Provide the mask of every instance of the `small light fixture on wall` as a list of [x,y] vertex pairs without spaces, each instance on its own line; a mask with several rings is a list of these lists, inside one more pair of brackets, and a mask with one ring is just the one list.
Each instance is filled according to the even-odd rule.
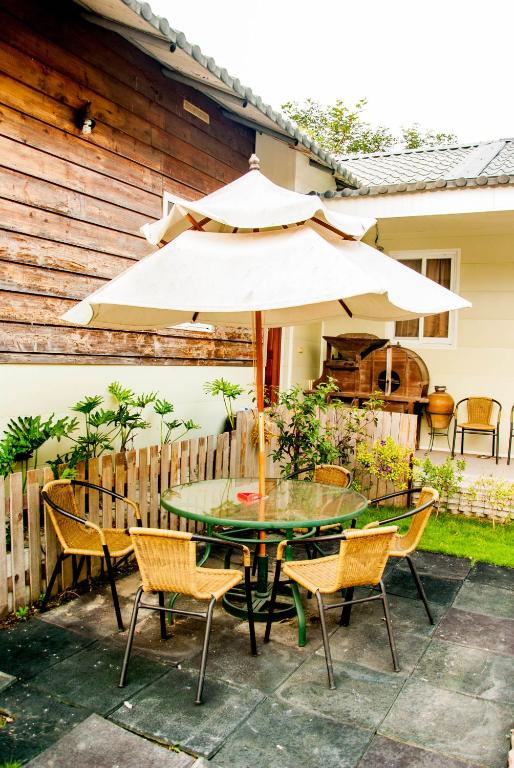
[[81,131],[83,135],[89,135],[92,131],[96,124],[96,121],[91,116],[91,102],[87,100],[84,105],[77,110],[75,124]]

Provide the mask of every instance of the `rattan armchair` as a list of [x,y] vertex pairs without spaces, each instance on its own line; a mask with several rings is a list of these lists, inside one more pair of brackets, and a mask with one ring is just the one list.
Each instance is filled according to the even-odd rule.
[[420,598],[423,602],[430,623],[435,624],[424,589],[411,556],[417,547],[433,510],[437,505],[439,498],[438,492],[434,488],[425,487],[423,488],[409,489],[390,494],[370,500],[369,505],[377,504],[382,501],[405,495],[410,499],[411,495],[419,493],[419,499],[416,507],[409,511],[385,520],[370,522],[363,529],[372,529],[381,526],[388,526],[392,523],[411,518],[411,523],[408,530],[405,534],[395,536],[388,556],[398,558],[405,558],[408,564]]
[[[344,467],[338,465],[326,464],[322,464],[305,468],[292,473],[285,479],[293,479],[304,475],[312,475],[312,481],[340,487],[343,489],[349,487],[352,481],[352,475],[350,471]],[[342,525],[327,525],[319,527],[318,531],[337,531],[342,530]],[[311,538],[305,544],[308,553],[311,554],[312,550],[310,546]],[[314,549],[321,554],[325,554],[319,546],[314,545]],[[308,529],[296,529],[297,532],[305,533]]]
[[46,509],[62,548],[49,581],[47,573],[47,585],[41,608],[44,612],[63,561],[68,557],[72,557],[73,575],[73,584],[77,584],[84,562],[89,576],[91,572],[91,557],[98,557],[104,561],[110,585],[118,627],[122,631],[124,629],[114,577],[115,569],[133,553],[133,546],[127,529],[113,528],[105,528],[85,518],[78,509],[74,488],[81,487],[101,493],[124,502],[132,508],[138,525],[141,525],[141,517],[137,503],[117,493],[86,481],[63,479],[48,482],[41,490]]
[[[485,397],[467,397],[458,401],[455,407],[454,416],[454,425],[451,455],[454,459],[457,434],[461,433],[461,455],[464,451],[464,438],[466,433],[484,435],[492,437],[492,458],[494,455],[497,465],[499,458],[499,435],[502,407],[500,402],[493,398]],[[467,420],[463,421],[459,419],[459,407],[466,402],[467,414]],[[496,421],[493,413],[496,405]]]
[[[244,577],[240,571],[232,569],[217,569],[197,566],[196,542],[203,542],[218,546],[225,543],[218,539],[185,532],[143,528],[131,528],[130,532],[143,583],[136,593],[119,685],[123,687],[125,683],[139,608],[159,611],[161,638],[167,639],[165,614],[194,616],[206,619],[206,626],[195,703],[201,705],[214,605],[219,599],[244,579],[246,590],[246,601],[248,614],[251,654],[257,656],[252,603],[250,563],[250,551],[246,545],[231,543],[232,547],[238,548],[243,553]],[[165,607],[165,593],[175,593],[192,597],[198,600],[209,600],[206,612]],[[142,593],[158,593],[158,604],[142,603]]]
[[[395,672],[400,670],[392,628],[386,592],[382,580],[382,575],[387,562],[391,545],[398,530],[397,526],[390,526],[370,531],[351,529],[337,535],[316,538],[310,541],[340,541],[339,554],[314,559],[283,562],[284,553],[287,546],[295,544],[295,540],[283,541],[278,545],[275,575],[270,602],[269,615],[266,627],[264,641],[269,642],[272,623],[272,617],[280,583],[280,576],[282,571],[289,581],[294,581],[316,596],[318,605],[328,676],[329,688],[334,689],[335,685],[329,640],[325,618],[326,611],[342,607],[340,624],[346,624],[347,611],[350,605],[380,599],[382,602],[392,657]],[[380,586],[380,593],[357,599],[348,599],[347,591],[342,602],[325,605],[322,598],[322,594],[332,594],[341,590],[351,590],[358,586]]]

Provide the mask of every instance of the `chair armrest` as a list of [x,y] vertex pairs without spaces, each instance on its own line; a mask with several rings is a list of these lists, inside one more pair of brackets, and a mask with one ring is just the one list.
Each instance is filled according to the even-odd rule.
[[390,499],[398,497],[402,495],[410,495],[421,492],[422,488],[420,487],[416,487],[414,488],[406,489],[388,494],[368,500],[369,505],[375,504],[381,501]]
[[375,528],[380,526],[380,521],[373,521],[363,526],[363,530]]
[[296,477],[301,474],[314,471],[316,469],[316,465],[312,465],[292,472],[285,477],[284,480],[294,479]]
[[[226,546],[227,542],[226,540],[208,536],[204,536],[199,534],[193,534],[190,541],[197,541],[212,544],[210,545],[218,546],[222,545]],[[234,542],[228,542],[231,548],[239,549],[243,555],[243,565],[248,568],[251,564],[251,553],[249,548],[245,545]]]
[[281,560],[283,557],[284,549],[289,545],[295,545],[311,543],[320,543],[339,540],[343,540],[346,538],[345,533],[341,533],[328,536],[321,536],[305,538],[300,538],[289,540],[283,540],[278,545],[276,555],[276,560]]

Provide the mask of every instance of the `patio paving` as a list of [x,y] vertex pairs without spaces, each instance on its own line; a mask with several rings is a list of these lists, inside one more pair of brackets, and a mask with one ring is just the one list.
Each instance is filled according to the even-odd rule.
[[[350,628],[339,627],[337,612],[327,614],[337,688],[329,691],[315,600],[305,600],[309,643],[298,649],[295,621],[274,625],[270,644],[262,644],[263,626],[257,626],[260,656],[250,657],[247,625],[217,609],[213,626],[203,706],[193,704],[204,624],[196,619],[178,619],[166,641],[160,640],[158,614],[140,612],[126,688],[116,687],[127,634],[116,631],[108,591],[86,596],[0,634],[0,710],[13,718],[0,729],[0,760],[18,760],[37,768],[76,768],[130,766],[241,768],[429,768],[504,768],[514,719],[514,570],[426,552],[415,555],[437,625],[430,625],[403,562],[390,565],[386,578],[402,672],[393,673],[385,625],[378,602],[354,606]],[[119,583],[126,613],[139,579],[133,574]]]

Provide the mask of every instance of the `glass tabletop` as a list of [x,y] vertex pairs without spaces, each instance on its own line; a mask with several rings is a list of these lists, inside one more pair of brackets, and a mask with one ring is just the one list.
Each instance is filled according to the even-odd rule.
[[299,480],[266,479],[266,496],[258,501],[245,501],[237,495],[258,493],[258,479],[234,479],[230,478],[203,481],[172,487],[161,494],[161,504],[167,510],[175,514],[210,524],[268,530],[301,527],[313,527],[346,521],[356,517],[367,508],[367,499],[356,491],[335,486]]

